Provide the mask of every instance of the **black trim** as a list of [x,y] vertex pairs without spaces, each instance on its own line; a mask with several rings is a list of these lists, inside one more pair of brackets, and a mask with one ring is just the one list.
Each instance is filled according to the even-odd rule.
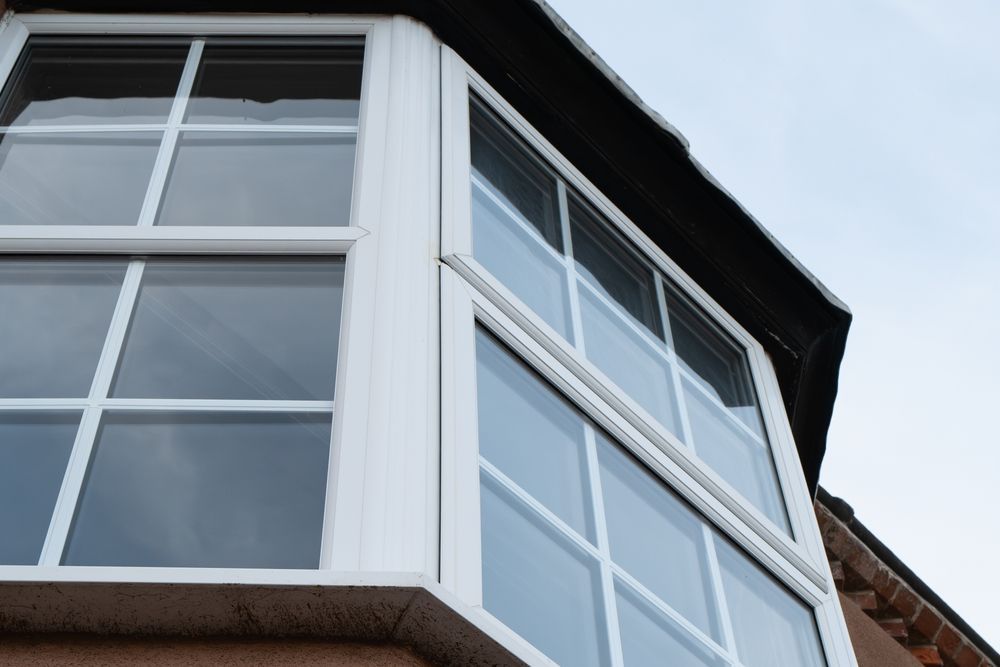
[[815,492],[837,389],[837,379],[851,317],[850,312],[812,276],[692,159],[683,139],[645,106],[541,0],[513,0],[501,3],[448,0],[344,0],[231,0],[227,2],[200,0],[10,0],[14,10],[49,9],[79,12],[327,12],[389,13],[409,15],[429,25],[441,39],[466,60],[726,310],[764,346],[773,361],[809,488]]

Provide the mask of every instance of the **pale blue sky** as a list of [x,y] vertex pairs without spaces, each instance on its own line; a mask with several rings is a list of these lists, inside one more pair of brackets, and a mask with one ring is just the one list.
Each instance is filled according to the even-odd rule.
[[550,4],[644,99],[688,138],[694,156],[811,270],[851,307],[854,314],[821,484],[853,505],[859,518],[996,648],[1000,648],[1000,593],[996,565],[1000,557],[1000,529],[995,488],[1000,468],[1000,314],[996,286],[1000,281],[1000,8],[995,1],[886,0],[714,2],[703,0],[550,0]]

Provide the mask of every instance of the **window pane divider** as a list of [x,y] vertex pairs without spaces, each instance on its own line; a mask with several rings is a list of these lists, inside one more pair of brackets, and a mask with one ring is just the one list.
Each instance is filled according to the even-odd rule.
[[256,134],[277,133],[315,133],[356,135],[358,131],[358,125],[313,125],[303,124],[299,125],[291,124],[279,125],[273,124],[269,125],[261,124],[218,124],[200,123],[198,124],[178,124],[177,131],[212,132],[243,132]]
[[162,132],[167,129],[167,125],[162,123],[158,124],[110,124],[92,123],[83,125],[76,124],[62,125],[36,125],[14,126],[0,126],[0,133],[7,134],[64,134],[103,133],[142,132]]
[[179,126],[183,119],[205,43],[203,39],[196,39],[192,41],[168,118],[168,123],[163,135],[138,221],[138,226],[153,226],[173,159],[179,132]]

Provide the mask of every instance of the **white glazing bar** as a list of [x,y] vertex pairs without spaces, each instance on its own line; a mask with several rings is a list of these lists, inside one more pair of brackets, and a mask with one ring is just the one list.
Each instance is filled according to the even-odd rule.
[[473,174],[471,178],[472,184],[482,192],[515,223],[519,226],[521,230],[534,240],[554,259],[562,265],[566,266],[566,256],[560,253],[549,244],[533,225],[524,220],[522,216],[514,211],[494,194],[489,187]]
[[[679,408],[684,439],[692,451],[696,453],[696,445],[694,440],[679,370],[679,361],[676,356],[676,350],[673,339],[662,275],[657,272],[655,284],[664,335],[672,355],[671,372]],[[702,533],[716,607],[722,628],[724,641],[730,656],[734,661],[737,659],[735,643],[729,611],[724,593],[718,560],[712,531],[708,525],[702,523]]]
[[90,400],[86,398],[79,399],[63,398],[36,398],[32,399],[18,398],[4,398],[0,400],[0,411],[5,410],[48,410],[71,409],[83,409],[91,406]]
[[204,132],[235,132],[258,133],[315,133],[338,134],[357,134],[359,125],[295,125],[233,124],[220,123],[218,124],[179,124],[177,129],[181,131]]
[[90,124],[88,125],[50,125],[28,126],[0,126],[0,133],[7,134],[66,134],[99,133],[144,132],[161,132],[166,130],[167,126],[163,124]]
[[145,264],[144,260],[132,260],[127,268],[120,293],[90,391],[91,402],[103,402],[108,396],[117,365],[118,358],[125,338],[138,292],[142,274]]
[[179,133],[178,127],[183,119],[204,46],[204,39],[194,39],[191,44],[185,65],[182,72],[177,92],[168,117],[168,123],[159,149],[138,221],[138,226],[153,226],[173,157]]
[[617,609],[617,600],[614,587],[614,579],[611,567],[610,547],[599,468],[594,427],[586,422],[585,428],[586,454],[594,524],[598,549],[602,555],[600,564],[602,592],[612,665],[616,667],[624,667],[624,658]]
[[564,182],[560,178],[557,182],[558,203],[561,231],[566,270],[563,277],[567,282],[567,294],[569,295],[574,345],[585,355],[585,341],[583,331],[576,266],[574,257],[566,187]]
[[47,566],[59,565],[75,511],[78,497],[85,477],[101,418],[101,410],[97,408],[89,408],[84,411],[67,465],[66,469],[40,556],[38,565]]
[[124,410],[201,411],[252,412],[333,412],[334,401],[257,400],[223,400],[201,399],[138,399],[110,398],[99,402],[100,407],[107,409]]

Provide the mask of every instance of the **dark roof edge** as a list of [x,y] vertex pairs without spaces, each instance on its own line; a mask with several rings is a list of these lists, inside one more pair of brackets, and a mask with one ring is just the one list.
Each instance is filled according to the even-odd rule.
[[822,504],[850,530],[872,553],[901,578],[907,582],[914,592],[937,609],[943,617],[963,634],[984,654],[996,664],[1000,666],[1000,654],[928,585],[915,573],[887,546],[882,542],[856,517],[854,509],[843,499],[832,495],[820,485],[817,491],[817,500]]
[[556,30],[560,32],[579,52],[596,69],[631,103],[664,131],[674,137],[687,153],[692,164],[708,182],[736,205],[746,218],[752,222],[786,260],[809,282],[819,291],[832,307],[850,314],[850,310],[846,303],[838,297],[817,277],[809,270],[751,213],[693,156],[689,140],[674,126],[644,101],[606,62],[545,0],[526,0],[535,4]]

